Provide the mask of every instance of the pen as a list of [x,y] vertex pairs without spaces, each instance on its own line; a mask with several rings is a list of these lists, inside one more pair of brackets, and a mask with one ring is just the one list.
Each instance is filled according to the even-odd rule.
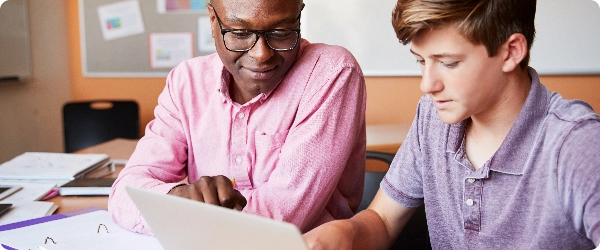
[[231,181],[233,187],[235,188],[235,178],[232,178]]

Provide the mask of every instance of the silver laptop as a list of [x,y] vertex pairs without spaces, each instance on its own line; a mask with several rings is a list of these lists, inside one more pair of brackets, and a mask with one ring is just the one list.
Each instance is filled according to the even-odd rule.
[[246,249],[275,250],[287,249],[292,250],[304,250],[308,249],[302,237],[301,233],[295,225],[241,212],[234,210],[191,200],[171,195],[155,193],[150,191],[128,186],[126,190],[163,247],[168,250],[205,249],[217,250],[224,249]]

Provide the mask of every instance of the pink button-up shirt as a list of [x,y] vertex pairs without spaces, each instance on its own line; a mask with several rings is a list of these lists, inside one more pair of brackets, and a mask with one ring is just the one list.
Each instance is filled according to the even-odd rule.
[[249,201],[243,211],[295,224],[304,232],[328,221],[351,217],[360,202],[363,191],[366,138],[365,125],[366,91],[362,71],[352,55],[342,47],[310,43],[302,39],[300,50],[295,62],[285,77],[272,92],[259,95],[244,105],[232,102],[228,90],[230,74],[225,69],[217,54],[191,59],[174,68],[167,78],[166,87],[159,97],[154,120],[147,125],[145,135],[139,142],[127,165],[116,180],[109,198],[109,211],[116,223],[127,229],[148,234],[152,233],[123,188],[128,185],[165,193],[187,177],[191,184],[203,176],[223,175],[236,180],[236,187]]

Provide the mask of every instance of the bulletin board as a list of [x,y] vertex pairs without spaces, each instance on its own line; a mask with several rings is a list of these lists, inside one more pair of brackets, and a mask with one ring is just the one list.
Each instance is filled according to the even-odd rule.
[[172,68],[163,67],[159,68],[151,67],[149,44],[150,34],[187,32],[192,33],[193,41],[193,56],[207,55],[213,52],[199,52],[198,47],[198,18],[209,14],[205,11],[196,11],[173,13],[158,13],[157,8],[157,0],[138,0],[144,28],[142,33],[106,40],[102,32],[101,24],[98,8],[111,4],[123,2],[118,0],[79,0],[80,35],[81,43],[82,68],[84,77],[165,77]]
[[[351,51],[361,66],[366,76],[419,76],[421,73],[414,56],[409,52],[410,44],[405,46],[399,43],[391,25],[391,14],[397,0],[359,0],[303,0],[306,5],[302,15],[302,36],[313,42],[321,42],[332,44],[342,45]],[[537,0],[536,25],[537,32],[531,53],[531,60],[530,65],[543,75],[575,75],[600,74],[600,6],[592,0]]]

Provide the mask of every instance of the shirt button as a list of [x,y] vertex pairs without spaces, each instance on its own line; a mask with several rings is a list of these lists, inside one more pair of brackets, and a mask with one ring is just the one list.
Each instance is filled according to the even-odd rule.
[[236,156],[236,163],[238,163],[238,164],[242,162],[242,158],[238,156],[237,158]]
[[468,199],[467,198],[466,203],[468,206],[472,206],[474,203],[474,201],[472,199]]
[[243,119],[245,116],[245,114],[243,113],[241,113],[238,115],[239,119]]
[[466,180],[470,183],[474,183],[475,181],[475,179],[473,178],[469,178]]

